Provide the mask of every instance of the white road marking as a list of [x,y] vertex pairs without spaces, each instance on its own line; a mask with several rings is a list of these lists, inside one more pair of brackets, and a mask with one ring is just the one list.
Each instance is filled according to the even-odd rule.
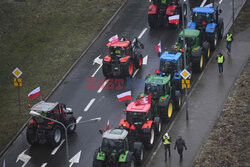
[[41,167],[46,167],[47,165],[47,163],[43,163]]
[[102,55],[100,55],[94,59],[93,64],[93,65],[97,63],[98,64],[102,64],[102,60],[103,61],[100,57]]
[[147,30],[147,28],[145,28],[140,34],[138,37],[139,40],[144,34]]
[[55,155],[56,153],[64,142],[65,140],[64,138],[59,145],[51,152],[51,155]]
[[80,122],[80,121],[82,118],[82,116],[79,116],[76,121],[76,123]]
[[132,77],[136,77],[135,76],[139,70],[138,68],[134,73]]
[[81,150],[69,160],[70,163],[69,167],[72,167],[74,163],[79,163],[79,162],[81,155]]
[[84,112],[88,111],[88,110],[94,102],[96,99],[94,98],[92,98],[86,107],[85,106]]
[[105,80],[105,81],[102,85],[97,92],[97,93],[101,93],[101,92],[105,87],[106,85],[109,81],[109,79]]
[[223,0],[220,0],[219,3],[220,4],[221,4]]
[[20,160],[24,162],[24,165],[23,163],[22,167],[26,167],[25,166],[29,161],[31,158],[31,156],[25,154],[25,153],[27,150],[28,149],[24,150],[21,154],[19,154],[17,158],[16,163]]
[[104,64],[100,64],[96,71],[93,73],[91,77],[94,77],[99,70],[102,66]]
[[148,56],[147,54],[144,58],[143,56],[143,65],[147,65]]
[[203,0],[202,5],[201,3],[200,7],[203,7],[205,4],[207,0]]

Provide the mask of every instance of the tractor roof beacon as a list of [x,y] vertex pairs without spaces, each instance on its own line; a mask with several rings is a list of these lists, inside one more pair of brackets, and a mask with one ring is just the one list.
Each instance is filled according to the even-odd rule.
[[[67,127],[68,125],[76,123],[76,120],[74,116],[71,108],[66,108],[66,105],[61,103],[55,102],[48,102],[40,101],[31,108],[31,111],[39,113],[42,116],[32,116],[27,126],[26,137],[28,142],[32,145],[34,145],[40,143],[48,143],[52,146],[54,147],[58,146],[61,142],[64,130],[63,132],[61,125],[51,120],[56,120],[60,122],[65,126]],[[73,125],[68,128],[68,133],[72,133],[76,130],[76,125]],[[47,117],[48,119],[45,118]]]
[[140,164],[143,160],[143,156],[144,150],[142,143],[139,142],[129,143],[128,138],[128,133],[125,129],[115,128],[114,129],[110,129],[106,131],[102,134],[103,141],[101,147],[100,147],[95,151],[93,159],[93,167],[106,167],[135,166],[136,164]]

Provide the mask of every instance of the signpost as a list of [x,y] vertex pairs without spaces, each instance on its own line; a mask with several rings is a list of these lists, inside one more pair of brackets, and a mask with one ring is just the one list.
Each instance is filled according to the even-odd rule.
[[13,81],[15,82],[13,82],[15,87],[18,87],[18,104],[19,112],[21,112],[21,108],[20,93],[20,87],[22,87],[22,78],[18,78],[22,75],[22,72],[19,68],[15,68],[12,72],[12,73],[15,77]]

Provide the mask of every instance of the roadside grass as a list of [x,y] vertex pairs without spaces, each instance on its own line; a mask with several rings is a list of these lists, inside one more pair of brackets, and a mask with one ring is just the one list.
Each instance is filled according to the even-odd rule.
[[[27,103],[35,103],[35,100],[28,101],[27,96],[30,91],[41,85],[42,98],[46,97],[64,74],[87,47],[102,28],[119,7],[124,0],[46,0],[2,0],[0,3],[0,61],[1,65],[0,70],[0,150],[2,150],[25,122],[28,118],[28,112]],[[13,76],[11,72],[17,66],[23,73],[21,77],[23,80],[23,87],[21,87],[21,112],[18,111],[17,90],[13,85]]]

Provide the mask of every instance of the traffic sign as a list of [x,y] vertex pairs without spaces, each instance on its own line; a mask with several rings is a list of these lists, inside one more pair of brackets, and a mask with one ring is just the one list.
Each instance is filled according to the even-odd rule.
[[14,78],[14,86],[17,87],[21,87],[22,85],[22,78]]
[[12,72],[13,75],[17,78],[18,78],[22,75],[22,71],[20,69],[16,67]]
[[182,88],[190,88],[190,80],[182,80]]
[[191,77],[191,74],[185,69],[179,74],[186,80],[190,75]]

